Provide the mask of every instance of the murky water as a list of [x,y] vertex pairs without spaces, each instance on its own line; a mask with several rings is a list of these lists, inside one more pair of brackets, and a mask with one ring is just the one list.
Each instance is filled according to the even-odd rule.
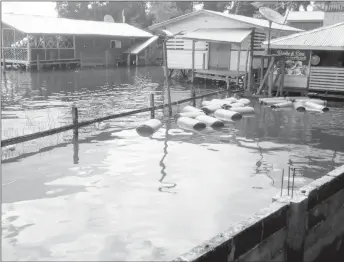
[[[149,112],[111,121],[101,126],[91,126],[82,129],[78,143],[72,142],[72,131],[16,145],[14,151],[3,151],[2,200],[3,260],[73,260],[114,261],[167,260],[172,259],[196,245],[248,217],[271,202],[271,197],[279,192],[281,184],[281,172],[290,165],[298,168],[295,184],[296,189],[344,163],[344,108],[331,108],[330,112],[322,114],[308,112],[299,114],[292,110],[275,111],[255,104],[256,116],[231,124],[219,131],[209,129],[201,132],[182,130],[159,111],[156,117],[164,120],[164,126],[151,138],[140,138],[133,128],[140,122],[149,117]],[[2,136],[9,137],[71,123],[70,107],[74,102],[80,110],[80,119],[87,119],[149,105],[149,94],[154,92],[157,105],[164,102],[162,70],[158,68],[141,68],[137,70],[95,70],[71,72],[30,73],[8,72],[3,103]],[[179,100],[190,96],[190,84],[174,82],[172,86],[172,100]],[[202,93],[212,91],[201,86],[198,92]]]

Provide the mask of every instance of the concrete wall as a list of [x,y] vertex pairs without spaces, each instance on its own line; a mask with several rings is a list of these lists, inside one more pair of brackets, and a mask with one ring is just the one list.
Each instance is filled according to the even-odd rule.
[[179,257],[175,261],[225,262],[230,261],[284,261],[293,262],[344,261],[344,165],[295,192],[293,199],[289,196],[277,197],[273,203],[268,207],[254,215],[251,219],[227,230]]

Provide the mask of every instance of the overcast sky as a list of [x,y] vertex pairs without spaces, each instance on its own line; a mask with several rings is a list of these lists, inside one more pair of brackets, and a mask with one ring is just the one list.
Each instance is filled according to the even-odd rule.
[[55,10],[56,2],[2,2],[2,7],[1,9],[2,13],[9,13],[26,14],[43,15],[41,16],[57,17],[57,14]]

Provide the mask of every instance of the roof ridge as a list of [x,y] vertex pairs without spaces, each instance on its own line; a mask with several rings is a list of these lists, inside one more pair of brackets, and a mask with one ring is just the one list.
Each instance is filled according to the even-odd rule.
[[335,24],[323,27],[318,28],[311,30],[297,33],[293,34],[283,37],[275,39],[272,40],[271,43],[277,43],[277,42],[289,39],[300,36],[306,35],[312,33],[318,32],[321,31],[338,26],[342,25],[343,24],[344,26],[344,22],[340,22],[340,23]]

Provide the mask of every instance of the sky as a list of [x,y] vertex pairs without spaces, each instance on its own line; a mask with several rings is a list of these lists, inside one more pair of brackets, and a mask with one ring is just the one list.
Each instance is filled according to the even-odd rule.
[[[2,6],[1,10],[3,14],[4,13],[28,14],[39,15],[53,17],[57,17],[57,13],[55,10],[56,2],[47,2],[43,1],[45,2],[1,2]],[[308,11],[312,11],[312,7],[311,6]]]
[[9,13],[26,14],[39,15],[53,17],[57,17],[57,13],[55,10],[56,2],[28,2],[24,1],[26,2],[1,2],[2,7],[1,9],[2,13]]

